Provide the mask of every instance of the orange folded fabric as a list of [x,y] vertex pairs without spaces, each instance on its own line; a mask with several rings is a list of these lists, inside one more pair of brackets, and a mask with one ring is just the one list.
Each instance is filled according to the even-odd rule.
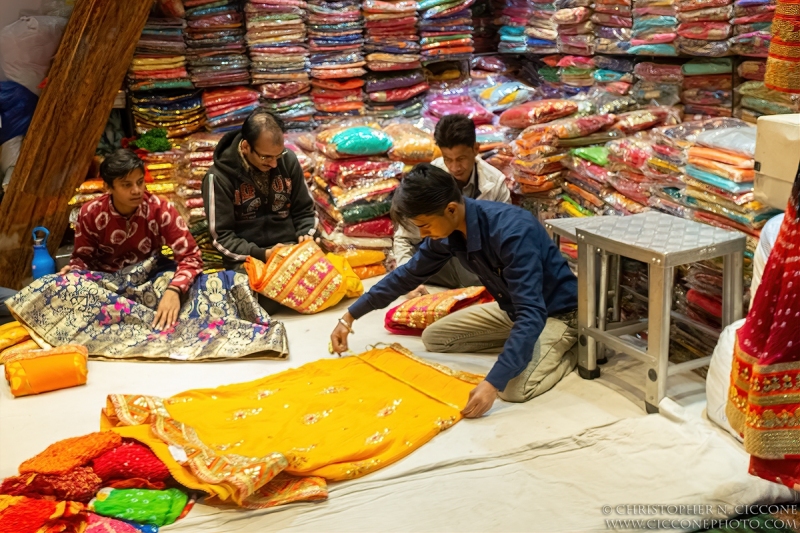
[[5,376],[11,389],[12,394],[16,397],[51,391],[86,384],[88,370],[87,366],[88,352],[84,346],[68,345],[49,350],[37,350],[19,353],[9,356],[5,361]]
[[22,463],[19,468],[19,473],[64,474],[78,467],[83,466],[102,454],[120,446],[122,442],[122,437],[113,431],[101,431],[62,440],[48,446],[45,450]]
[[14,355],[33,351],[40,350],[39,346],[33,339],[29,339],[0,351],[0,364],[4,364],[7,359]]
[[738,183],[741,182],[750,182],[754,181],[755,173],[754,169],[747,169],[709,159],[703,158],[692,154],[690,149],[688,163],[708,172]]
[[280,248],[272,254],[266,264],[249,256],[244,265],[248,275],[251,288],[255,291],[294,310],[304,314],[318,313],[342,300],[347,293],[348,287],[342,275],[326,257],[317,244],[310,240],[300,244]]
[[365,266],[355,267],[353,269],[357,276],[362,280],[368,279],[374,277],[380,276],[386,274],[387,270],[383,264],[377,264],[375,265],[369,265]]
[[688,150],[689,157],[702,158],[722,163],[744,169],[754,169],[754,160],[746,156],[730,152],[699,146],[694,146]]

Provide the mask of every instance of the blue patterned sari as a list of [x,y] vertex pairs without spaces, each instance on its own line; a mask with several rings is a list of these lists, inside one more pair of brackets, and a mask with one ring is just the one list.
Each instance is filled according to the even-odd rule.
[[284,358],[289,354],[284,324],[274,320],[262,309],[250,288],[247,275],[229,271],[200,275],[184,297],[177,325],[171,328],[156,332],[152,327],[157,307],[174,274],[168,267],[175,265],[159,257],[154,257],[114,273],[75,271],[64,276],[50,275],[35,281],[8,301],[8,306],[16,318],[28,328],[37,342],[52,346],[75,344],[86,346],[91,357],[108,360],[161,360],[208,361],[241,358]]

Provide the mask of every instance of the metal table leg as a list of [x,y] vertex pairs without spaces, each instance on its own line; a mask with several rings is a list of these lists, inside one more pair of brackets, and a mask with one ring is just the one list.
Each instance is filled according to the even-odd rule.
[[621,270],[621,256],[617,255],[613,255],[612,258],[613,262],[612,273],[613,275],[612,280],[613,293],[612,316],[612,322],[620,322],[620,308],[621,296],[620,292]]
[[722,327],[724,328],[734,322],[742,318],[743,314],[743,256],[741,252],[725,255],[723,261],[723,284],[722,307]]
[[648,413],[657,413],[660,400],[666,395],[668,368],[671,300],[673,284],[674,268],[651,264],[649,270],[648,348],[647,352],[651,359],[648,365],[645,392],[645,405]]
[[591,328],[595,327],[597,312],[596,302],[595,251],[594,246],[588,245],[579,237],[578,242],[578,312],[579,334],[578,349],[579,347],[578,368],[580,376],[585,379],[594,379],[600,376],[600,371],[597,367],[596,352],[596,341],[591,337],[580,332],[582,327]]
[[[599,300],[597,309],[598,323],[598,328],[602,331],[606,331],[608,311],[608,304],[609,270],[609,254],[604,250],[600,250],[600,285],[598,297]],[[605,354],[605,344],[597,342],[597,364],[605,364],[607,361]]]

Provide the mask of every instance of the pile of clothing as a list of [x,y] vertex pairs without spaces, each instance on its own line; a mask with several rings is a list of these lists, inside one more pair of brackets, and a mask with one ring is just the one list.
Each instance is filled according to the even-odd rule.
[[691,118],[700,119],[714,117],[732,117],[733,87],[733,64],[731,60],[726,58],[706,59],[692,60],[682,65],[683,81],[682,86],[681,101],[684,105],[685,121]]
[[[623,96],[628,94],[634,80],[633,74],[635,65],[632,60],[617,57],[599,56],[594,56],[593,62],[596,69],[593,74],[596,84],[605,89],[610,93]],[[614,108],[607,112],[616,112],[627,110],[626,108]]]
[[[311,77],[316,90],[312,95],[316,109],[314,117],[318,121],[327,121],[337,118],[363,114],[364,107],[363,96],[363,77],[366,73],[366,63],[363,53],[364,40],[363,35],[364,22],[361,11],[361,2],[357,0],[328,1],[324,0],[310,0],[308,4],[308,41],[311,53],[310,57]],[[322,91],[335,91],[326,94]]]
[[186,16],[188,25],[185,35],[187,46],[187,54],[191,79],[197,88],[244,85],[250,83],[249,60],[246,54],[244,39],[245,34],[244,19],[239,0],[185,0]]
[[679,52],[687,55],[707,57],[719,57],[728,55],[730,47],[728,40],[732,33],[731,19],[733,15],[733,0],[677,0],[679,26],[677,28],[678,37],[676,41]]
[[[748,59],[740,63],[737,69],[738,76],[742,81],[741,85],[749,81],[762,82],[764,81],[766,70],[766,61],[757,59]],[[751,109],[742,107],[739,101],[732,114],[736,117],[751,123],[755,124],[761,113]]]
[[680,65],[656,63],[654,62],[637,63],[634,69],[634,73],[638,80],[634,85],[630,95],[637,100],[640,104],[645,105],[655,102],[659,105],[666,106],[672,106],[680,102],[683,80],[683,72]]
[[104,431],[59,441],[20,465],[19,474],[5,479],[0,486],[0,531],[113,531],[131,533],[139,531],[155,531],[184,517],[190,512],[196,500],[186,489],[168,488],[177,485],[168,468],[149,448],[132,439],[124,439],[114,431]]
[[223,133],[240,128],[246,118],[259,106],[260,92],[247,87],[237,87],[233,88],[210,89],[203,92],[202,101],[205,108],[207,120],[207,128],[213,133]]
[[172,201],[181,175],[183,158],[183,154],[177,147],[170,150],[161,152],[150,152],[143,150],[137,150],[137,153],[144,163],[145,169],[145,180],[149,192],[156,194]]
[[557,46],[560,53],[564,54],[584,56],[592,56],[595,52],[595,39],[592,21],[593,11],[588,0],[557,0],[556,6],[566,6],[557,10],[551,20],[557,25],[558,31]]
[[626,54],[631,46],[633,21],[633,7],[630,0],[597,0],[594,6],[594,13],[591,20],[594,25],[595,49],[597,53],[618,54]]
[[323,247],[331,252],[341,253],[353,250],[387,251],[392,247],[393,225],[388,215],[391,204],[391,194],[398,185],[406,167],[402,161],[394,161],[388,157],[393,148],[392,136],[374,122],[360,121],[346,125],[324,129],[318,133],[315,140],[317,165],[310,186],[311,194],[315,201],[321,227],[320,237]]
[[534,16],[533,6],[525,0],[501,0],[494,5],[494,12],[500,15],[495,19],[495,23],[498,27],[499,41],[497,51],[501,53],[525,53],[527,49],[527,43],[526,28],[530,19]]
[[206,118],[202,103],[200,91],[176,91],[142,92],[131,95],[131,110],[133,115],[136,132],[142,134],[149,130],[158,128],[165,129],[169,138],[177,138],[185,136],[203,129],[206,123]]
[[527,52],[533,54],[554,54],[558,52],[557,41],[558,33],[556,23],[552,20],[559,2],[537,2],[532,5],[533,9],[530,13],[525,30]]
[[136,47],[133,60],[128,73],[128,86],[131,91],[141,91],[163,89],[190,89],[194,88],[186,69],[186,46],[183,35],[186,21],[180,18],[160,18],[150,17],[147,22]]
[[731,21],[733,25],[733,37],[729,40],[731,53],[747,57],[767,57],[769,46],[772,36],[772,23],[776,9],[775,0],[735,0],[733,16]]
[[800,100],[793,94],[768,89],[763,81],[747,81],[736,87],[737,105],[740,114],[747,117],[752,121],[756,121],[759,116],[783,114],[794,114],[800,112]]
[[105,193],[105,182],[97,176],[92,179],[88,179],[81,184],[75,191],[76,194],[67,202],[70,209],[69,223],[74,230],[77,223],[80,210],[83,205],[100,197]]
[[244,8],[247,32],[245,36],[250,60],[250,72],[252,84],[308,83],[308,50],[305,43],[307,34],[304,19],[306,15],[305,4],[302,0],[248,0]]
[[636,55],[661,56],[678,56],[678,50],[676,42],[677,38],[676,28],[678,24],[676,0],[634,0],[633,23],[631,37],[631,46],[627,52]]
[[469,59],[474,51],[472,16],[470,9],[475,0],[423,0],[417,3],[420,13],[421,57],[424,64],[440,61]]
[[595,83],[595,79],[594,75],[596,71],[593,57],[566,55],[561,58],[556,65],[559,67],[559,79],[562,84],[575,87],[592,87]]
[[284,121],[287,131],[313,129],[316,124],[313,117],[316,110],[312,96],[308,93],[312,90],[310,81],[287,81],[266,83],[257,87],[261,95],[262,105],[280,117]]
[[183,159],[173,202],[176,208],[187,223],[192,234],[201,250],[205,271],[223,269],[222,256],[213,246],[202,198],[202,182],[208,170],[213,165],[213,154],[216,146],[222,137],[223,133],[199,133],[190,136],[183,140],[180,147],[183,153]]
[[420,112],[425,93],[429,88],[421,68],[421,44],[417,29],[417,2],[412,0],[368,0],[362,4],[366,21],[366,43],[365,47],[367,67],[371,72],[366,77],[366,90],[368,99],[367,112],[377,118],[389,118],[417,116]]
[[366,38],[365,48],[367,67],[374,72],[390,72],[417,69],[421,67],[419,54],[421,49],[420,39],[417,29],[418,18],[417,14],[418,4],[413,0],[366,0],[362,6],[365,18]]

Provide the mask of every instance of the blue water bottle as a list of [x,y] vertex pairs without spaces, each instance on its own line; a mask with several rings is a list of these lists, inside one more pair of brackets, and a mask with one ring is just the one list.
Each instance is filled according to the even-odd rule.
[[[34,280],[55,273],[55,262],[49,253],[47,247],[47,240],[49,237],[49,231],[43,227],[37,227],[33,229],[34,251],[32,266],[32,275]],[[44,237],[38,237],[36,233],[44,233]]]

